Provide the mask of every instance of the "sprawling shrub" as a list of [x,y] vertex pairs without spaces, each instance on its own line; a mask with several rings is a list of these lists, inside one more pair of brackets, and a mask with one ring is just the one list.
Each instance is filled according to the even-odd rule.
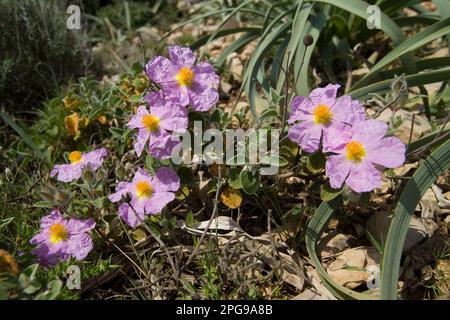
[[66,26],[66,20],[69,16],[66,11],[69,4],[74,4],[74,2],[50,0],[52,1],[0,0],[0,94],[2,98],[2,103],[8,111],[24,111],[34,107],[42,99],[54,95],[60,85],[69,79],[84,74],[91,61],[84,30],[68,30]]

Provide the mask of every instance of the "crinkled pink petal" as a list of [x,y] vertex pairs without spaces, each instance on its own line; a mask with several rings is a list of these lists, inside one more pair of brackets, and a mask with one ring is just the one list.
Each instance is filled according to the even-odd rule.
[[368,161],[389,168],[395,168],[401,166],[405,161],[406,146],[398,138],[394,137],[386,137],[379,141],[378,145],[374,147],[368,147],[367,153]]
[[194,64],[196,59],[196,58],[191,49],[186,47],[174,46],[169,46],[168,49],[169,55],[172,62],[176,65],[190,66]]
[[359,193],[364,192],[369,192],[381,186],[382,181],[381,174],[369,161],[364,162],[365,161],[353,167],[345,183],[354,191]]
[[69,255],[73,257],[78,260],[82,260],[86,258],[89,253],[94,247],[92,239],[88,234],[84,233],[80,233],[73,236],[69,239],[68,244],[64,251]]
[[127,124],[127,127],[131,129],[140,129],[144,128],[142,121],[142,117],[145,115],[148,115],[149,113],[145,106],[139,106],[137,112]]
[[319,147],[322,133],[322,126],[315,125],[311,122],[303,122],[292,126],[289,130],[288,135],[289,139],[301,146],[304,151],[311,153],[317,151]]
[[86,153],[82,155],[83,159],[83,162],[80,162],[85,164],[85,166],[89,166],[92,170],[97,170],[102,164],[104,159],[107,155],[107,151],[105,148],[102,148]]
[[338,122],[345,123],[351,125],[356,121],[364,120],[365,116],[364,109],[362,105],[359,101],[355,101],[349,96],[344,96],[339,98],[336,102],[330,109],[333,114],[333,122]]
[[160,119],[159,125],[162,129],[181,133],[185,132],[188,125],[188,113],[186,108],[176,104],[168,106],[154,107],[151,108],[151,114],[155,116]]
[[189,91],[190,103],[193,109],[197,111],[201,111],[202,112],[207,111],[217,103],[219,99],[219,95],[217,90],[211,87],[201,87],[194,84]]
[[311,91],[309,97],[314,106],[316,106],[320,104],[322,104],[326,105],[330,107],[333,106],[336,101],[336,98],[337,92],[340,87],[340,85],[336,85],[330,84],[323,88],[317,88]]
[[81,177],[82,173],[82,169],[83,169],[85,165],[82,161],[78,163],[74,164],[69,164],[55,165],[52,171],[51,172],[50,176],[55,177],[53,176],[57,175],[57,180],[61,181],[62,182],[70,182],[77,179]]
[[166,133],[161,135],[154,139],[150,138],[149,153],[154,157],[160,160],[170,158],[172,151],[180,142],[179,138]]
[[165,191],[176,191],[179,189],[180,185],[180,180],[178,176],[175,171],[168,167],[163,167],[159,168],[153,180],[153,184],[155,188],[158,192]]
[[352,167],[352,163],[346,159],[344,155],[332,155],[327,158],[326,166],[325,168],[326,172],[326,176],[330,178],[330,186],[335,189],[341,188],[350,171]]
[[126,182],[121,182],[117,185],[116,190],[116,192],[107,197],[112,202],[116,202],[120,201],[125,194],[129,192],[130,192],[130,183]]
[[159,84],[162,84],[173,81],[173,76],[176,72],[176,68],[170,60],[166,58],[161,56],[157,56],[148,62],[146,66],[146,72],[149,78],[153,81]]
[[323,128],[323,152],[327,152],[340,153],[350,140],[352,136],[353,132],[351,126],[341,123],[336,123],[331,126]]
[[67,229],[68,229],[70,233],[76,233],[74,234],[82,233],[86,232],[94,228],[96,224],[94,220],[95,219],[90,218],[88,219],[83,220],[75,219],[70,219],[67,223]]
[[169,203],[175,199],[175,194],[171,192],[157,192],[159,193],[154,193],[151,198],[145,200],[145,209],[146,213],[151,214],[153,214],[160,213],[165,206]]
[[150,136],[150,132],[145,128],[139,130],[134,143],[133,146],[136,153],[138,157],[140,157]]
[[361,143],[365,146],[368,147],[375,144],[383,138],[386,134],[388,129],[388,125],[384,122],[377,120],[372,119],[364,121],[356,121],[353,125],[353,135],[352,140],[357,141]]
[[119,210],[118,215],[123,219],[126,224],[133,228],[134,228],[140,225],[144,219],[144,212],[134,212],[127,203],[122,203],[119,207],[118,212]]
[[292,112],[289,117],[288,122],[290,124],[294,123],[296,121],[312,121],[313,117],[312,113],[314,109],[314,107],[309,100],[305,97],[301,96],[298,96],[293,99],[291,106],[292,106]]

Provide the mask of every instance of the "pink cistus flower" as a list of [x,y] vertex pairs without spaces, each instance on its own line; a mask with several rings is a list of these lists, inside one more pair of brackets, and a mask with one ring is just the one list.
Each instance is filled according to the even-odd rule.
[[338,189],[345,183],[355,192],[368,192],[382,185],[381,172],[377,168],[378,165],[390,168],[395,168],[400,166],[404,163],[405,159],[406,146],[396,137],[385,137],[389,126],[383,122],[376,120],[356,121],[352,127],[348,127],[344,130],[334,129],[330,130],[330,137],[334,135],[336,139],[329,138],[329,150],[335,154],[328,157],[326,164],[326,174],[329,178],[331,187]]
[[188,125],[188,120],[187,109],[175,103],[164,100],[156,93],[147,98],[152,102],[149,113],[145,106],[140,106],[137,112],[126,126],[132,129],[139,129],[134,146],[137,155],[140,156],[148,141],[148,149],[150,154],[157,159],[165,159],[170,157],[172,150],[180,141],[178,137],[171,135],[171,132],[181,133],[185,132]]
[[53,265],[61,261],[65,261],[72,257],[78,260],[83,260],[93,248],[93,242],[91,236],[87,233],[96,226],[92,218],[84,220],[72,219],[66,219],[59,211],[55,209],[49,215],[42,217],[40,225],[42,230],[31,239],[30,243],[37,246],[30,252],[38,257],[38,262],[43,265]]
[[83,169],[86,167],[88,167],[95,171],[102,165],[104,159],[107,155],[107,151],[104,147],[90,152],[84,153],[78,151],[74,151],[69,154],[68,159],[70,162],[70,164],[55,165],[50,174],[51,178],[57,175],[57,180],[64,182],[69,182],[77,179],[81,177]]
[[170,46],[168,49],[170,60],[162,56],[158,56],[152,59],[146,66],[146,72],[149,78],[160,86],[166,95],[173,97],[177,102],[183,106],[191,105],[194,110],[199,111],[207,111],[219,100],[218,87],[220,80],[213,67],[210,63],[204,62],[194,65],[196,58],[192,51],[188,48],[176,46]]
[[340,85],[330,85],[323,88],[317,88],[312,91],[308,97],[298,96],[293,99],[292,104],[292,112],[288,121],[289,124],[297,123],[290,128],[288,134],[289,138],[307,152],[314,152],[318,150],[322,140],[324,150],[326,153],[327,149],[328,132],[331,127],[339,127],[351,125],[355,120],[364,120],[365,116],[364,108],[360,102],[356,100],[352,100],[350,96],[344,96],[337,99],[336,95]]
[[121,203],[118,210],[120,216],[127,224],[133,228],[141,224],[145,214],[156,214],[161,212],[166,205],[175,199],[174,192],[178,190],[180,186],[180,180],[176,173],[171,169],[167,167],[161,167],[157,172],[155,176],[151,176],[141,168],[138,169],[132,181],[133,182],[121,182],[117,185],[116,192],[109,196],[110,201],[115,202],[123,201],[123,197],[127,194],[131,194],[131,201],[128,203]]

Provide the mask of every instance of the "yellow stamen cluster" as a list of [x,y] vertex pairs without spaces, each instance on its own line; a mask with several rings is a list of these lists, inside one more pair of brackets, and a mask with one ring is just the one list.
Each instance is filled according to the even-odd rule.
[[136,195],[140,198],[147,198],[151,197],[154,191],[154,190],[150,183],[146,181],[138,181],[136,185]]
[[81,152],[77,151],[74,151],[69,154],[68,158],[71,163],[71,164],[75,164],[81,161],[82,161],[82,156]]
[[317,124],[326,125],[330,124],[333,117],[333,113],[331,112],[329,106],[320,104],[315,107],[315,108],[313,112],[314,119],[314,123]]
[[180,69],[175,78],[180,86],[185,86],[190,87],[194,78],[195,74],[194,73],[191,69],[187,67],[184,67]]
[[348,160],[358,163],[360,163],[362,160],[366,155],[366,151],[364,147],[360,142],[356,141],[352,141],[347,144],[346,149],[346,156]]
[[143,126],[149,130],[150,132],[154,132],[157,131],[158,127],[159,127],[160,119],[155,116],[151,115],[144,115],[142,118],[142,122]]
[[64,225],[57,223],[53,225],[49,228],[50,243],[51,242],[55,244],[59,243],[59,242],[67,239],[69,235],[68,231]]

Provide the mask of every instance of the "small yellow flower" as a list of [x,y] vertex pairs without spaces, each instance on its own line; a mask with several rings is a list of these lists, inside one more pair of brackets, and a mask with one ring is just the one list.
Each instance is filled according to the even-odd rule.
[[103,125],[105,125],[107,122],[107,118],[103,115],[102,115],[98,117],[98,122]]
[[243,198],[241,193],[239,190],[231,188],[232,187],[226,187],[222,192],[220,196],[223,203],[228,207],[232,209],[235,209],[241,206]]
[[18,267],[16,262],[13,256],[6,251],[0,249],[0,273],[10,273],[16,275],[19,273]]
[[80,128],[86,128],[88,126],[89,122],[89,118],[85,117],[82,117],[80,120],[79,124]]
[[70,136],[76,137],[78,135],[79,131],[79,117],[77,113],[74,113],[70,115],[65,117],[64,122],[65,120],[65,126]]

